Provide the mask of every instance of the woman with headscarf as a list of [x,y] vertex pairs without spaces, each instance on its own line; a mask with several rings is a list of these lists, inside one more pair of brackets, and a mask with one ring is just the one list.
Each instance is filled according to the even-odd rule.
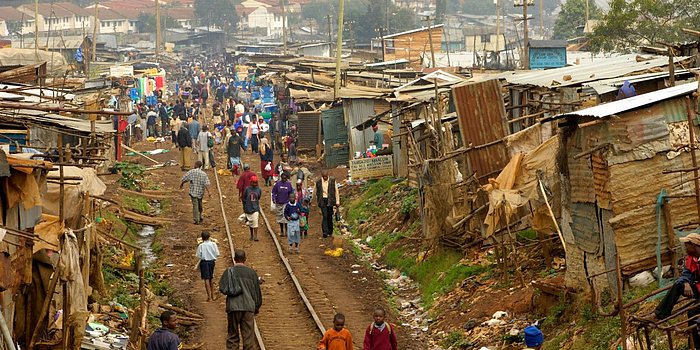
[[272,183],[272,179],[274,172],[274,168],[272,163],[274,158],[274,154],[272,149],[267,138],[262,138],[260,141],[261,175],[265,180],[265,185],[270,187]]

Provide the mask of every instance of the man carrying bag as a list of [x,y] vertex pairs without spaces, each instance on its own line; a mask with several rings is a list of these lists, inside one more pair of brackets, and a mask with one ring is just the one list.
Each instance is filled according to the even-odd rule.
[[219,288],[220,292],[226,295],[226,310],[228,317],[228,334],[226,348],[228,350],[238,350],[242,338],[243,346],[243,350],[254,350],[259,349],[254,335],[255,315],[257,315],[262,304],[262,297],[259,279],[255,270],[245,265],[246,259],[246,253],[242,250],[235,250],[234,257],[235,265],[227,269],[223,274],[220,281]]

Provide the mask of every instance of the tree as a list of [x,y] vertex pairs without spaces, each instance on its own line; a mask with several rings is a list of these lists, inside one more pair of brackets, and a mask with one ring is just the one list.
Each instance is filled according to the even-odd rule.
[[[137,19],[137,28],[140,33],[152,33],[156,32],[156,19],[155,15],[150,14],[146,13],[140,13]],[[181,24],[173,18],[169,16],[161,14],[162,29],[169,28],[181,28]]]
[[200,25],[205,26],[209,26],[221,28],[225,33],[231,28],[235,28],[238,24],[239,18],[236,12],[234,0],[195,0],[194,6],[196,15],[199,19]]
[[436,0],[436,5],[435,16],[436,18],[435,22],[439,24],[444,22],[447,8],[447,1],[445,0]]
[[[570,39],[583,36],[583,31],[585,26],[586,10],[586,0],[566,0],[566,2],[562,4],[560,13],[555,23],[553,39]],[[601,17],[602,13],[595,3],[595,1],[589,0],[589,19],[597,19]]]
[[595,51],[609,51],[628,52],[634,50],[641,45],[658,45],[658,41],[667,42],[676,42],[691,38],[685,36],[680,28],[696,28],[700,22],[700,10],[693,0],[612,0],[610,4],[610,10],[596,27],[590,37],[591,41],[590,48]]

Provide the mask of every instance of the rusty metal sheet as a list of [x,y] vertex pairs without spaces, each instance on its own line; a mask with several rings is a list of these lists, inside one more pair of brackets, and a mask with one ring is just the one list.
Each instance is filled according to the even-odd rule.
[[459,121],[460,131],[464,145],[478,146],[491,144],[468,153],[470,170],[475,172],[482,183],[502,169],[508,161],[507,151],[504,142],[497,142],[507,136],[506,114],[501,93],[501,87],[498,80],[489,80],[481,82],[456,85],[452,90]]
[[321,115],[321,111],[312,111],[310,112],[300,112],[297,114],[299,127],[298,129],[298,148],[306,148],[315,149],[316,145],[324,139],[318,140]]
[[607,123],[610,141],[612,141],[616,151],[629,151],[643,144],[653,141],[668,138],[669,133],[665,117],[658,106],[652,106],[652,107],[631,112],[625,113],[623,117],[611,120]]
[[[623,266],[630,266],[623,269],[626,274],[631,274],[652,268],[656,266],[655,255],[658,236],[655,204],[648,204],[636,209],[625,212],[610,219],[610,223],[615,233],[615,241]],[[694,198],[684,198],[682,199],[672,199],[670,205],[672,221],[678,223],[697,221],[696,203]],[[665,232],[661,233],[661,251],[666,252],[668,246]]]
[[611,210],[611,195],[608,188],[610,177],[610,173],[606,161],[597,153],[592,154],[590,158],[593,175],[593,180],[595,191],[596,202],[599,207]]
[[571,207],[572,221],[571,226],[574,237],[575,244],[586,253],[596,254],[600,252],[602,247],[601,235],[598,226],[596,207],[594,203],[572,203]]
[[678,187],[674,187],[689,178],[682,173],[661,174],[665,169],[690,168],[692,163],[688,152],[670,160],[663,154],[658,154],[654,157],[649,159],[612,165],[609,167],[610,173],[609,189],[611,194],[613,212],[617,215],[642,207],[654,204],[660,191],[664,189],[673,194],[680,192],[692,193],[692,183],[686,183]]
[[594,178],[591,163],[589,157],[581,157],[577,159],[572,158],[576,154],[581,151],[576,148],[568,148],[568,177],[570,189],[571,202],[588,203],[595,203],[595,192],[590,190],[594,185]]

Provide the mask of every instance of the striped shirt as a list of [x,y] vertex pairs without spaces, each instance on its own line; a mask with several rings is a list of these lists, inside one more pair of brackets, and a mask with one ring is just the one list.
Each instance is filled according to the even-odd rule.
[[190,182],[189,191],[189,195],[196,198],[203,198],[206,186],[207,188],[210,184],[210,181],[207,175],[204,171],[199,168],[194,169],[190,170],[182,177],[182,182]]

